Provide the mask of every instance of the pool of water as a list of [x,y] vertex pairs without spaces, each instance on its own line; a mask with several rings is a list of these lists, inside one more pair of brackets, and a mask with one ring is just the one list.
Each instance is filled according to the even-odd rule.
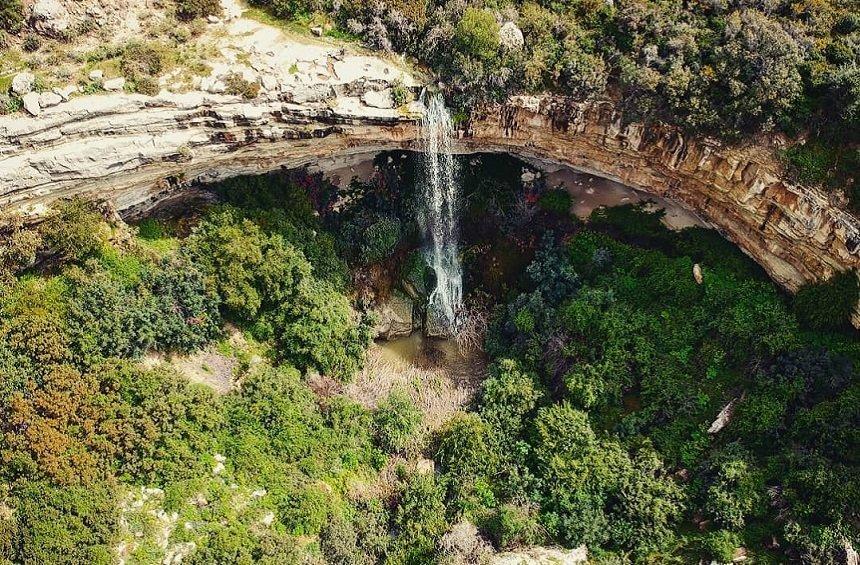
[[486,370],[486,358],[482,352],[461,352],[453,340],[427,337],[420,332],[414,332],[409,336],[389,341],[380,341],[376,343],[381,360],[406,368],[415,367],[426,369],[442,368],[455,380],[466,379],[473,379],[478,375],[483,375]]

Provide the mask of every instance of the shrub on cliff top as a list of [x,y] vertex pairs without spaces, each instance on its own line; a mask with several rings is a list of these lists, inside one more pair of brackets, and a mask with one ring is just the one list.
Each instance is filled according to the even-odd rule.
[[220,0],[177,0],[177,15],[184,19],[193,19],[199,17],[205,17],[211,15],[220,15],[222,11]]
[[0,28],[14,33],[20,30],[24,20],[23,10],[23,6],[20,0],[0,0]]

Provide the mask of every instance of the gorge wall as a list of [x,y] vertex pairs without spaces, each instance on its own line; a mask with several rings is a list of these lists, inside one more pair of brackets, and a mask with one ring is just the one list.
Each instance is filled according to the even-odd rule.
[[[131,94],[80,97],[42,111],[38,117],[0,117],[0,213],[7,217],[19,210],[34,217],[45,213],[52,200],[78,193],[113,202],[120,212],[136,213],[167,197],[178,194],[191,183],[308,164],[320,158],[414,146],[417,130],[414,120],[420,105],[397,109],[388,100],[395,80],[382,71],[327,83],[276,88],[249,102],[235,96],[197,91],[184,94],[163,93],[155,97]],[[622,125],[621,116],[607,103],[576,104],[553,98],[517,97],[472,122],[458,143],[462,151],[503,151],[567,165],[679,202],[701,216],[759,262],[776,281],[792,291],[805,281],[823,279],[838,270],[860,267],[860,223],[817,190],[785,182],[766,152],[752,148],[729,148],[710,140],[690,139],[669,126]]]

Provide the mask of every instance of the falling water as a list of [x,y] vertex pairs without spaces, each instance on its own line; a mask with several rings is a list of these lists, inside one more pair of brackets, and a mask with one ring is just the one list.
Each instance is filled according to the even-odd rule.
[[425,97],[426,110],[421,122],[421,135],[423,154],[423,180],[421,188],[423,204],[419,218],[428,241],[427,260],[436,277],[436,287],[429,299],[430,315],[449,332],[456,330],[456,315],[462,303],[462,270],[458,253],[459,232],[458,217],[458,195],[457,172],[452,153],[454,134],[453,122],[441,96],[437,94]]

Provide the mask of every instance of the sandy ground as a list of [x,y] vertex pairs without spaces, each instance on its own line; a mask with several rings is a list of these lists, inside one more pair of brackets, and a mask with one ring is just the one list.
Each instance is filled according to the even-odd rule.
[[646,194],[629,187],[613,181],[585,173],[581,173],[566,167],[545,170],[548,186],[563,185],[572,196],[572,212],[581,219],[586,219],[594,209],[602,206],[609,207],[626,204],[633,204],[644,201],[652,201],[654,209],[664,209],[666,213],[662,221],[670,228],[677,230],[693,226],[709,227],[694,214],[677,203],[655,196]]

